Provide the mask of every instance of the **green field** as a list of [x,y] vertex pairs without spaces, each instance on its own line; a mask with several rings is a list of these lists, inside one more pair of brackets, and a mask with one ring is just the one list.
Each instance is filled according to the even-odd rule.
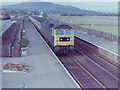
[[102,26],[97,25],[93,26],[82,25],[82,27],[85,27],[93,29],[100,31],[105,32],[116,35],[118,35],[118,26],[108,26],[100,25]]
[[54,14],[52,15],[48,15],[48,17],[58,20],[64,22],[72,24],[79,26],[90,28],[105,32],[110,33],[116,35],[118,35],[118,17],[116,16],[61,16],[58,14]]

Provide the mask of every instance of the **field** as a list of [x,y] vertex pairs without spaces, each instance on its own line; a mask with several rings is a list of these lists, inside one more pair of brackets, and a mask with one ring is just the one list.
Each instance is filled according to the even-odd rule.
[[110,33],[116,35],[118,35],[118,17],[116,16],[61,16],[58,14],[54,14],[52,15],[48,15],[48,17],[59,20],[60,21],[72,24],[76,24],[74,25],[90,28],[95,29],[101,31]]
[[100,31],[110,33],[116,35],[118,35],[118,27],[116,26],[106,26],[102,25],[104,26],[100,25],[102,26],[96,25],[94,26],[82,26],[85,27],[90,28]]

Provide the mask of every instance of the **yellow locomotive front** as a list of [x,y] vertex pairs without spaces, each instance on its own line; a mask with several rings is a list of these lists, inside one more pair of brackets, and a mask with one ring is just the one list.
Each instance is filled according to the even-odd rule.
[[54,45],[55,49],[54,47],[55,51],[56,51],[62,54],[67,54],[74,50],[74,31],[70,26],[66,25],[62,26],[64,25],[60,26],[59,27],[61,28],[52,29],[52,34],[54,37]]
[[69,29],[65,29],[59,30],[55,29],[57,30],[54,30],[54,46],[59,46],[57,45],[61,46],[65,46],[74,45],[74,31]]

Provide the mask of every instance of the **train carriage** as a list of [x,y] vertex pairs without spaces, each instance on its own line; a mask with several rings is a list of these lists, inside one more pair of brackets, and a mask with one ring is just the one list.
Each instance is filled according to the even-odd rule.
[[[40,29],[38,29],[41,34],[48,43],[53,49],[56,53],[64,54],[68,54],[72,51],[74,50],[74,31],[72,27],[67,24],[60,22],[50,19],[45,19],[36,17],[32,17],[36,20],[32,20],[33,23],[37,25],[36,26]],[[37,23],[40,22],[40,25],[36,24],[37,21]]]

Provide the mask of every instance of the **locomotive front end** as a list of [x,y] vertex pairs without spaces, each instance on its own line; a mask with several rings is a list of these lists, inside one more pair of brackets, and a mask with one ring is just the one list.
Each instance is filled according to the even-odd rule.
[[55,29],[53,29],[54,39],[54,47],[55,51],[60,53],[63,54],[68,54],[72,51],[74,50],[74,31],[70,26],[66,25],[60,25]]

